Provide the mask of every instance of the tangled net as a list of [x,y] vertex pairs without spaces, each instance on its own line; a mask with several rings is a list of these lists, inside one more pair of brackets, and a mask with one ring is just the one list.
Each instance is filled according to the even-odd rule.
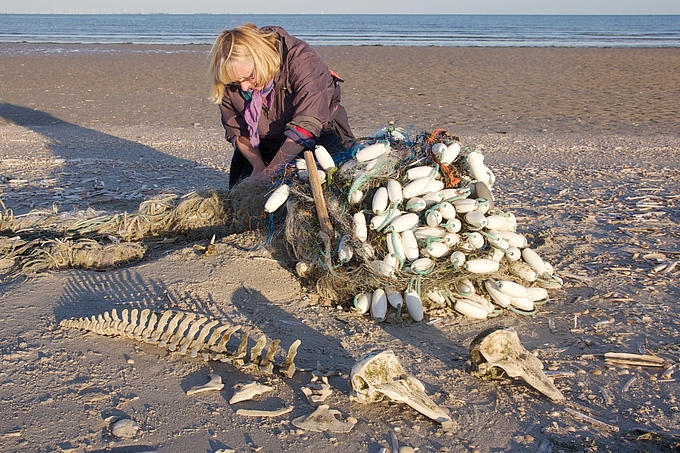
[[223,234],[234,230],[230,220],[231,204],[227,192],[212,191],[204,195],[193,192],[182,197],[171,194],[164,194],[141,203],[137,212],[131,213],[106,214],[90,209],[73,213],[60,213],[55,210],[47,211],[33,211],[23,216],[14,216],[11,210],[2,205],[4,211],[0,216],[0,258],[7,267],[14,266],[24,272],[34,272],[51,269],[77,268],[96,269],[105,269],[127,264],[143,258],[147,247],[138,241],[163,236]]
[[[535,314],[535,305],[547,301],[547,292],[529,290],[559,288],[562,282],[549,264],[542,261],[528,246],[527,239],[517,232],[515,216],[498,208],[491,191],[495,179],[480,152],[461,147],[458,138],[441,129],[430,133],[412,133],[390,127],[355,143],[324,167],[322,194],[330,221],[331,235],[321,226],[304,159],[288,165],[274,186],[250,177],[227,192],[191,193],[185,196],[162,195],[141,203],[137,212],[107,215],[91,210],[68,214],[51,211],[33,212],[16,218],[5,206],[0,221],[0,235],[0,268],[11,264],[25,272],[67,268],[106,269],[142,259],[146,250],[141,240],[173,236],[204,236],[254,232],[263,240],[253,248],[269,245],[273,239],[282,238],[290,255],[297,261],[297,276],[314,285],[323,302],[351,303],[361,311],[368,311],[362,299],[385,296],[400,314],[406,294],[416,298],[421,310],[443,316],[455,310],[473,317],[481,310],[484,318],[498,313],[491,304],[523,314]],[[393,294],[404,295],[401,302],[391,303]],[[411,223],[398,227],[407,217]],[[407,248],[407,237],[412,237],[412,244]],[[373,316],[382,321],[384,313]],[[498,226],[491,228],[491,218]]]
[[[489,216],[515,218],[494,205],[490,190],[493,184],[493,173],[484,165],[485,176],[472,175],[471,155],[480,162],[481,153],[460,147],[458,138],[441,129],[429,134],[408,134],[402,129],[386,128],[373,137],[361,140],[343,156],[336,156],[337,166],[327,170],[323,187],[323,195],[333,229],[331,241],[325,239],[318,219],[313,195],[306,177],[307,170],[301,161],[289,168],[278,183],[289,185],[289,194],[284,208],[271,215],[282,219],[284,236],[291,255],[298,261],[296,270],[300,277],[315,284],[318,294],[328,302],[348,302],[357,305],[357,298],[383,290],[389,294],[413,292],[423,296],[422,303],[425,310],[436,315],[446,315],[462,299],[473,299],[469,292],[495,302],[486,289],[488,282],[519,282],[544,288],[557,288],[562,284],[550,266],[531,275],[519,272],[518,266],[527,266],[524,262],[513,264],[520,249],[529,248],[525,238],[515,231],[516,223],[510,229],[512,234],[525,242],[514,248],[515,259],[506,258],[510,244],[497,231],[470,224],[462,207],[454,219],[442,221],[439,211],[447,203],[472,202],[485,220]],[[438,184],[436,189],[419,191],[411,200],[390,200],[389,205],[376,208],[374,198],[395,180],[406,197],[407,186],[413,182],[407,172],[416,167],[428,167],[434,172],[430,178]],[[391,225],[391,221],[408,211],[418,197],[426,198],[426,207],[418,211],[417,222],[408,228],[415,233],[420,251],[416,258],[404,256],[400,234]],[[386,151],[375,158],[363,160],[357,158],[361,150],[382,143]],[[366,237],[359,238],[355,217],[358,212],[364,215],[369,226]],[[442,161],[441,149],[457,145],[459,150],[456,160]],[[517,311],[523,314],[535,314],[534,306],[544,301],[532,300]],[[477,267],[494,260],[497,264],[487,271]],[[480,244],[470,245],[473,237],[483,240]],[[431,194],[447,192],[437,200]],[[422,269],[423,258],[427,259],[428,265]]]

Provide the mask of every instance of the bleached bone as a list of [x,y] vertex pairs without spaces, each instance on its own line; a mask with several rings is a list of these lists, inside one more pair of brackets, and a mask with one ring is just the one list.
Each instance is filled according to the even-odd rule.
[[186,313],[184,318],[179,324],[176,331],[169,340],[167,344],[170,351],[174,351],[178,345],[180,341],[184,338],[184,335],[188,328],[191,323],[195,321],[196,315],[192,313]]
[[145,329],[140,334],[142,340],[149,343],[150,337],[156,326],[158,321],[158,317],[156,313],[151,313],[148,323]]
[[264,357],[260,362],[259,366],[260,370],[264,371],[264,372],[272,374],[274,367],[274,357],[279,346],[280,340],[275,338],[272,342]]
[[354,424],[347,421],[339,420],[335,415],[341,415],[340,411],[329,409],[329,405],[320,405],[313,413],[307,416],[302,416],[297,418],[292,421],[293,425],[301,429],[317,432],[348,433],[353,428]]
[[472,374],[482,377],[488,374],[494,374],[494,366],[503,369],[510,377],[520,377],[537,390],[555,401],[559,401],[565,398],[543,371],[543,365],[541,361],[523,347],[514,329],[500,326],[485,330],[475,337],[470,346],[471,366]]
[[232,397],[229,401],[229,404],[234,404],[239,402],[251,400],[257,396],[261,395],[270,391],[274,390],[274,387],[258,383],[254,381],[246,384],[237,384],[234,388],[234,393]]
[[186,354],[187,351],[190,345],[194,340],[196,335],[200,328],[208,319],[204,317],[200,317],[200,318],[192,322],[187,333],[184,337],[179,343],[179,350],[180,354]]
[[271,411],[252,409],[237,409],[236,413],[237,415],[253,417],[276,417],[284,415],[289,413],[294,410],[294,406],[287,406],[280,409],[272,410]]
[[[233,326],[226,330],[215,347],[214,350],[219,353],[224,354],[228,354],[227,347],[231,337],[234,333],[240,330],[241,326]],[[247,333],[244,333],[244,336],[247,336]],[[236,354],[236,351],[233,353]]]
[[295,365],[293,361],[297,353],[297,350],[302,341],[298,339],[289,347],[288,353],[286,358],[282,364],[281,364],[279,372],[288,378],[292,378],[295,371]]
[[607,352],[605,355],[605,361],[609,363],[638,366],[657,367],[664,367],[671,363],[660,357],[648,354],[639,354],[623,353]]
[[266,345],[267,340],[266,336],[262,335],[251,349],[250,352],[250,358],[249,360],[250,364],[255,364],[259,363],[262,353]]
[[161,316],[157,324],[155,329],[153,330],[149,336],[149,342],[153,344],[158,344],[162,335],[166,330],[165,330],[171,317],[173,316],[173,312],[167,309]]
[[[178,348],[181,355],[189,352],[192,358],[200,355],[206,360],[232,361],[235,365],[243,366],[247,351],[249,337],[247,332],[243,332],[237,349],[231,355],[227,349],[227,345],[234,334],[242,329],[240,325],[231,325],[222,320],[191,313],[169,310],[159,313],[144,309],[122,310],[120,318],[117,311],[114,309],[94,317],[65,319],[60,322],[61,328],[73,328],[94,332],[101,335],[130,337],[135,339],[167,348],[172,351]],[[275,365],[274,360],[281,340],[273,339],[267,349],[267,336],[262,335],[250,350],[250,361],[247,366],[268,373],[274,373],[276,368],[283,375],[290,378],[295,372],[294,360],[301,341],[297,340],[289,347],[285,360],[281,365]]]
[[133,331],[132,334],[135,339],[140,340],[142,331],[146,328],[149,319],[150,313],[150,309],[143,309],[139,314],[139,322],[137,326]]
[[324,402],[333,392],[331,386],[329,385],[327,377],[322,377],[323,381],[319,383],[315,382],[312,382],[306,386],[301,387],[302,392],[304,393],[307,398],[308,402],[314,407],[316,407]]
[[165,347],[170,339],[173,335],[179,323],[184,316],[184,312],[175,312],[168,322],[167,327],[160,337],[158,345],[161,347]]
[[351,368],[350,379],[352,387],[351,398],[360,402],[375,402],[380,401],[386,396],[395,401],[403,402],[424,415],[440,423],[445,427],[453,427],[453,422],[448,413],[431,400],[424,391],[424,386],[418,379],[406,373],[392,351],[373,352],[365,355]]
[[125,329],[125,335],[129,338],[133,339],[134,337],[133,333],[138,324],[138,320],[139,310],[135,308],[130,311],[129,322]]
[[206,384],[193,387],[186,392],[187,395],[190,396],[197,394],[202,393],[209,391],[218,391],[222,390],[224,386],[221,376],[217,375],[212,375],[209,382]]
[[210,332],[212,328],[219,324],[219,320],[213,320],[204,325],[197,338],[188,345],[190,349],[190,357],[196,357],[199,350],[205,346],[205,341],[207,336]]
[[247,353],[247,347],[249,339],[249,332],[245,331],[242,336],[239,344],[236,350],[232,353],[231,357],[234,362],[240,365],[245,365],[245,357]]
[[[123,309],[121,313],[121,322],[117,325],[117,330],[120,335],[125,335],[125,330],[129,324],[130,323],[129,318],[129,313],[128,309]],[[92,329],[88,329],[86,330],[90,330]]]

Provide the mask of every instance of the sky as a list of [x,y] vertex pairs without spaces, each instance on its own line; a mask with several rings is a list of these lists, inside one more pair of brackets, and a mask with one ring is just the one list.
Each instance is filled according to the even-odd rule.
[[334,0],[261,0],[255,1],[211,0],[51,0],[0,0],[0,13],[46,13],[69,14],[88,13],[93,14],[110,13],[114,14],[133,13],[149,14],[154,13],[184,14],[201,13],[226,14],[345,14],[349,13],[358,14],[680,14],[680,0],[473,0]]

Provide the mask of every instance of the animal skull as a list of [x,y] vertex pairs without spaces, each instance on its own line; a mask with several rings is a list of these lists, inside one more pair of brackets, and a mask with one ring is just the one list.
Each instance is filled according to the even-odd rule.
[[470,347],[471,365],[471,373],[480,377],[495,374],[494,367],[502,368],[510,377],[521,377],[530,385],[556,402],[562,400],[563,396],[550,379],[544,374],[542,362],[522,346],[515,330],[511,328],[495,327],[481,332],[472,342]]
[[452,428],[454,423],[446,411],[438,406],[426,395],[424,386],[420,381],[411,375],[407,375],[392,350],[369,353],[360,358],[358,362],[353,366],[350,375],[352,389],[351,398],[359,402],[374,402],[381,401],[385,395],[395,401],[403,402],[430,418],[440,423],[446,428]]

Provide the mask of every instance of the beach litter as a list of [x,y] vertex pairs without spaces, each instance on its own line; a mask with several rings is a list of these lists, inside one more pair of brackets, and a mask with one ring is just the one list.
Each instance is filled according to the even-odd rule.
[[[307,168],[317,163],[311,153],[287,167],[273,186],[250,177],[227,192],[191,193],[181,197],[167,193],[143,202],[136,213],[106,214],[91,210],[69,214],[42,211],[16,217],[6,207],[0,221],[0,253],[0,258],[25,272],[71,267],[101,269],[119,266],[141,259],[146,249],[140,241],[152,239],[166,241],[174,235],[212,237],[208,245],[195,247],[209,256],[216,253],[215,235],[249,231],[261,233],[261,243],[251,248],[264,247],[281,238],[295,261],[299,278],[314,285],[324,303],[343,303],[361,313],[369,313],[376,322],[400,320],[405,314],[415,321],[429,318],[442,318],[457,313],[473,319],[487,319],[508,310],[527,317],[535,314],[539,306],[549,300],[548,290],[562,287],[562,281],[553,266],[532,249],[526,236],[521,233],[514,214],[502,210],[492,191],[497,178],[485,163],[482,152],[461,146],[460,139],[443,130],[426,133],[408,133],[403,129],[387,127],[364,139],[357,140],[345,153],[331,157],[322,146],[314,150],[322,168]],[[56,245],[67,246],[66,252],[53,249]]]
[[485,164],[482,152],[461,147],[459,139],[442,130],[427,134],[411,134],[387,127],[368,139],[359,140],[345,155],[336,156],[338,164],[331,164],[322,152],[323,168],[315,168],[323,184],[322,193],[330,227],[318,219],[318,194],[310,191],[309,158],[288,166],[264,203],[272,225],[283,224],[283,233],[290,253],[297,262],[296,269],[300,278],[314,284],[323,301],[347,303],[360,314],[368,314],[377,322],[398,319],[406,313],[415,321],[421,321],[426,314],[433,318],[449,316],[454,312],[477,320],[500,315],[503,309],[531,317],[549,298],[548,290],[561,288],[562,281],[551,264],[540,257],[519,231],[515,215],[501,210],[493,194],[494,174]]
[[140,428],[137,422],[131,419],[125,418],[118,420],[111,424],[110,428],[112,435],[118,438],[129,439],[135,437]]

